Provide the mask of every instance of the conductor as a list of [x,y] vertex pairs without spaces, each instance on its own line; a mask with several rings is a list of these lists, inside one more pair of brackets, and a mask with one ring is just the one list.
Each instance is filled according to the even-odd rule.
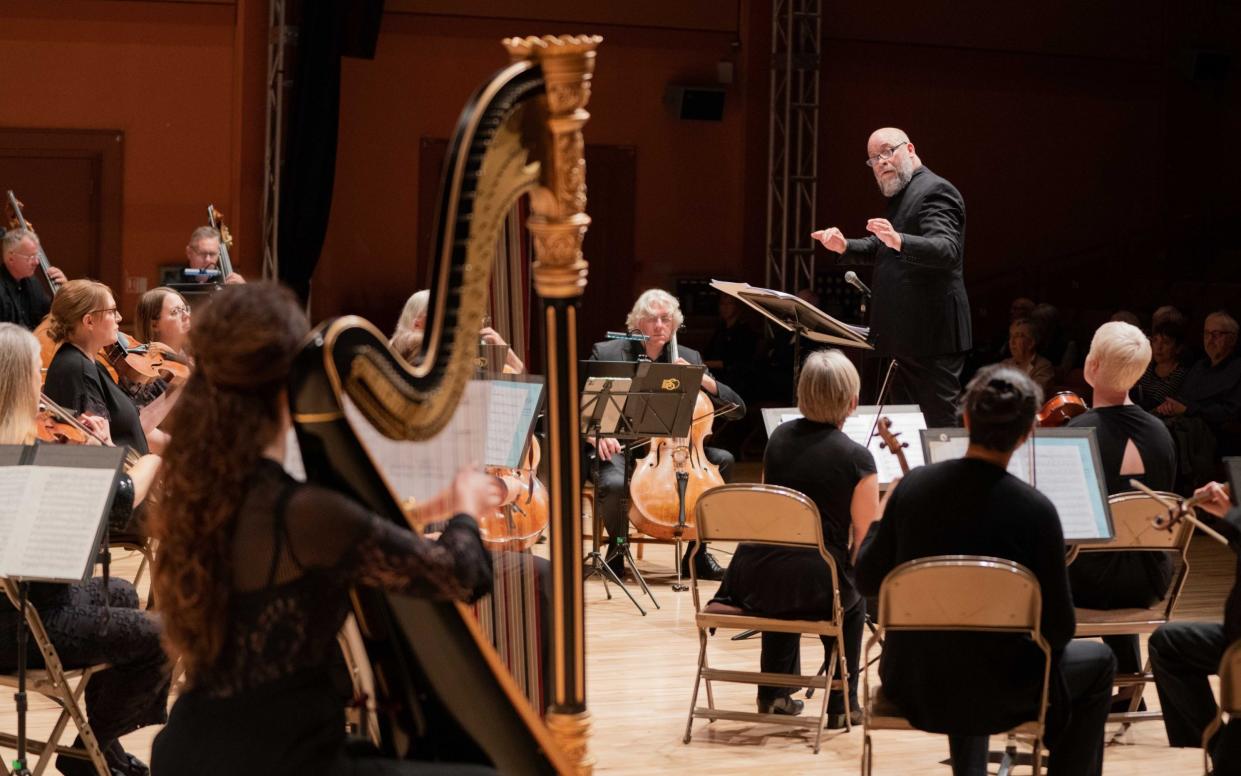
[[871,168],[881,192],[889,200],[885,217],[867,221],[868,237],[848,240],[837,226],[813,232],[811,236],[842,257],[840,263],[874,264],[871,335],[877,350],[898,362],[893,384],[895,399],[919,404],[930,427],[958,426],[954,410],[965,354],[972,346],[970,311],[963,280],[965,209],[962,196],[952,184],[923,165],[906,133],[898,128],[881,128],[870,134],[866,164]]

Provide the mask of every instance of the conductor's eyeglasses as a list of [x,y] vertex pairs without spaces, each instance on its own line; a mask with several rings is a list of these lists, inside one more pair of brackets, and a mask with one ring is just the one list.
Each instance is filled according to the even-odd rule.
[[873,167],[882,162],[890,160],[901,146],[906,145],[909,141],[903,141],[895,146],[884,149],[874,156],[867,159],[865,163],[869,167]]

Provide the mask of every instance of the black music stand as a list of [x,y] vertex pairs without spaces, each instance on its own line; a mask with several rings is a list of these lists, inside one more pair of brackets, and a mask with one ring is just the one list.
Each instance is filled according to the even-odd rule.
[[[581,370],[586,376],[586,385],[582,392],[582,433],[594,439],[597,448],[600,439],[613,438],[623,441],[620,454],[624,456],[624,484],[621,495],[621,510],[628,520],[628,495],[631,473],[630,453],[638,440],[653,437],[688,437],[705,366],[666,363],[583,361]],[[601,574],[608,599],[612,597],[607,585],[608,576],[618,584],[643,615],[645,611],[600,553],[600,521],[595,518],[592,533],[592,549],[586,558],[590,566],[587,578],[596,573]],[[643,591],[656,607],[660,607],[635,563],[626,537],[614,537]],[[592,465],[592,480],[598,484],[600,460],[596,452]],[[595,515],[599,515],[597,490]],[[678,492],[683,497],[683,487]]]

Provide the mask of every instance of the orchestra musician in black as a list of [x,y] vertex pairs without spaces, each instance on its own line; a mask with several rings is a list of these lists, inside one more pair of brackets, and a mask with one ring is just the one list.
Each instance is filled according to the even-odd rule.
[[[669,346],[684,319],[677,299],[662,289],[649,289],[639,296],[627,318],[627,328],[645,337],[644,341],[608,340],[595,343],[589,359],[597,361],[645,361],[673,363]],[[628,517],[622,505],[625,485],[625,457],[620,455],[621,443],[613,438],[602,438],[595,453],[599,459],[599,476],[595,484],[595,508],[599,511],[609,538],[606,558],[618,575],[624,572],[623,554],[619,550],[619,541],[628,535]],[[745,416],[745,402],[733,389],[717,380],[708,371],[703,374],[702,387],[717,408],[730,407],[718,416],[724,420],[738,420]],[[701,579],[720,580],[723,576],[723,569],[712,555],[704,551],[697,554],[697,576]],[[734,458],[728,451],[707,446],[705,450],[707,459],[718,467],[725,482],[729,481]],[[702,365],[703,359],[696,350],[678,345],[676,363]],[[685,548],[682,573],[688,575],[688,560],[693,548],[692,543]],[[587,441],[593,448],[595,440],[587,435]],[[588,464],[585,469],[589,472],[595,468]]]

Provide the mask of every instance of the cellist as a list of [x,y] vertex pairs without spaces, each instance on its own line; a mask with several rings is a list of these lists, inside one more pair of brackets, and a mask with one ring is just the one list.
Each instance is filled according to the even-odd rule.
[[[645,341],[609,340],[596,343],[592,348],[591,361],[644,361],[703,365],[703,360],[697,351],[684,346],[678,346],[678,359],[672,360],[669,345],[684,319],[677,299],[662,289],[649,289],[638,297],[626,320],[627,329],[645,336]],[[595,507],[601,516],[609,537],[606,558],[618,576],[624,572],[624,557],[620,550],[620,540],[628,535],[628,516],[621,504],[625,480],[625,457],[618,455],[622,447],[615,438],[601,439],[596,453],[600,462],[598,479],[595,483]],[[738,420],[745,416],[745,402],[735,391],[717,380],[708,371],[703,374],[701,387],[717,408],[734,405],[719,415],[726,420]],[[725,482],[729,481],[734,460],[732,454],[722,448],[705,447],[706,458],[718,467]],[[701,579],[723,579],[723,570],[714,557],[704,551],[697,554],[697,576]],[[693,550],[692,543],[685,548],[682,573],[688,575],[687,561]],[[588,437],[587,442],[593,446],[595,439]],[[669,481],[669,488],[675,488],[675,482]],[[587,471],[593,471],[594,466],[586,465]]]
[[[34,276],[39,267],[40,245],[38,237],[34,232],[24,228],[7,230],[2,240],[3,266],[0,270],[0,322],[11,322],[33,330],[48,313],[51,302],[42,286]],[[67,282],[64,272],[55,267],[48,267],[49,281],[60,284]]]

